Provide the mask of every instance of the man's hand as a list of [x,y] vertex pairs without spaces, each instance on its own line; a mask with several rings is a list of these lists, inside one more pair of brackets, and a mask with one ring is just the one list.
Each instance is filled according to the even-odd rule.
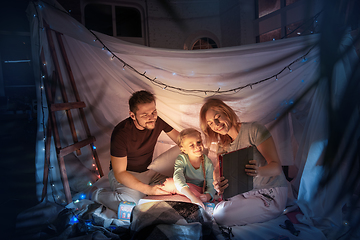
[[224,178],[226,177],[222,177],[218,178],[219,179],[213,181],[214,189],[220,194],[222,194],[227,187],[229,186],[228,181],[228,180]]
[[149,189],[144,193],[147,195],[168,195],[172,193],[169,192],[164,190],[161,185],[155,185],[153,186],[149,186]]

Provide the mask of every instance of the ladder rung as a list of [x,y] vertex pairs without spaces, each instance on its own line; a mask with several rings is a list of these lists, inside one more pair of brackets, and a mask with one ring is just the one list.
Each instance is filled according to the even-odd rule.
[[55,111],[68,110],[72,109],[85,108],[86,106],[87,105],[83,102],[69,102],[67,103],[59,103],[51,104],[51,108],[50,106],[51,111]]
[[60,150],[59,156],[62,157],[67,155],[79,149],[96,141],[95,137],[92,136],[84,140],[68,146],[61,149]]

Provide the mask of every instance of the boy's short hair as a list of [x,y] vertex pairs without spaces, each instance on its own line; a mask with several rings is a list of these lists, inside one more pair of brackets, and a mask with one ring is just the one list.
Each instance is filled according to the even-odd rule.
[[183,130],[179,133],[177,140],[177,143],[180,148],[182,147],[182,142],[185,137],[191,135],[199,135],[201,139],[201,133],[197,130],[193,128],[187,128]]
[[129,108],[131,112],[136,113],[136,112],[138,109],[138,105],[140,104],[151,103],[155,101],[155,96],[150,92],[145,90],[141,90],[132,94],[132,95],[129,100]]

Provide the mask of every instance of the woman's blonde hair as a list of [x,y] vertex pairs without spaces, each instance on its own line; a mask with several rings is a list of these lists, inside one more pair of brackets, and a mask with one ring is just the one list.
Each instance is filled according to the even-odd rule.
[[193,128],[187,128],[183,130],[179,133],[177,140],[177,144],[181,150],[182,146],[183,148],[182,143],[185,137],[190,136],[199,135],[201,139],[201,133],[197,130]]
[[215,132],[211,129],[207,123],[206,116],[207,111],[211,109],[217,112],[223,113],[224,115],[231,124],[236,127],[237,130],[239,130],[239,126],[240,120],[239,118],[231,107],[230,107],[221,100],[216,98],[210,98],[206,100],[206,101],[203,105],[200,111],[200,126],[205,136],[206,143],[209,145],[212,142],[219,142],[220,147],[225,147],[230,144],[231,140],[230,136],[226,135],[222,135]]

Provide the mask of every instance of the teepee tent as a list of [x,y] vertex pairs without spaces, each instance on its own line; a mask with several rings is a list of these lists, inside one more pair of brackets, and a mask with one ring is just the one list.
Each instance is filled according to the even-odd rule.
[[[65,195],[56,149],[54,136],[47,135],[50,112],[48,108],[48,101],[44,86],[58,77],[54,61],[49,34],[53,36],[54,47],[65,89],[68,93],[68,102],[76,102],[76,97],[71,92],[71,79],[57,36],[61,39],[76,86],[81,101],[85,103],[84,111],[91,134],[96,140],[92,147],[81,149],[81,155],[75,151],[64,157],[67,177],[73,201],[90,186],[103,181],[109,172],[110,154],[109,146],[111,133],[116,124],[128,116],[128,100],[133,92],[143,89],[153,92],[157,100],[157,108],[159,116],[179,131],[187,127],[199,128],[199,111],[206,98],[215,96],[223,100],[233,108],[243,122],[257,121],[267,126],[274,138],[282,165],[292,167],[294,178],[290,184],[289,199],[293,198],[303,213],[299,221],[310,226],[321,225],[325,228],[335,225],[339,227],[342,223],[341,203],[323,222],[323,212],[331,206],[332,190],[340,188],[343,181],[342,173],[338,171],[334,181],[313,201],[324,169],[318,162],[326,148],[328,136],[327,115],[326,105],[328,100],[326,89],[326,82],[320,80],[320,66],[321,36],[316,34],[256,44],[199,51],[172,50],[147,47],[129,43],[88,29],[68,15],[56,1],[52,3],[39,1],[35,4],[30,4],[27,10],[32,29],[33,59],[39,59],[34,73],[37,77],[38,115],[38,129],[36,153],[36,163],[37,195],[40,201],[46,188],[45,201],[52,201],[65,205],[69,202]],[[335,64],[334,71],[332,96],[342,97],[351,71],[358,58],[353,49]],[[58,111],[56,117],[61,145],[72,145],[73,139],[66,111]],[[72,110],[74,124],[79,142],[87,137],[81,119],[81,113]],[[164,134],[159,139],[154,154],[155,158],[173,146],[173,142]],[[347,34],[342,41],[340,52],[352,45],[352,39]],[[64,103],[64,97],[57,87],[53,99],[55,103]],[[91,153],[96,149],[99,166]],[[51,145],[46,148],[47,137],[51,137]],[[47,182],[43,172],[48,166]],[[49,162],[44,161],[47,153],[49,157]]]

